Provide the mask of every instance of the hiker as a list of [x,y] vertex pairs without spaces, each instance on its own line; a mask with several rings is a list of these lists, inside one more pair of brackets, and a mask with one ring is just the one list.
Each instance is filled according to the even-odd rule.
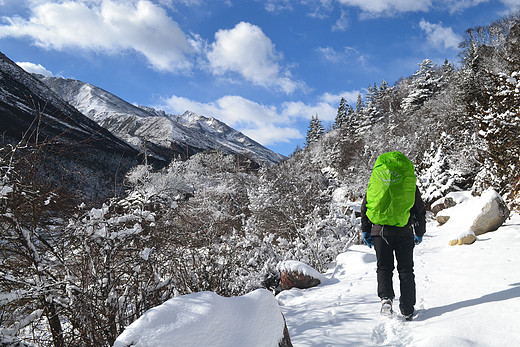
[[408,320],[412,319],[416,297],[415,279],[413,269],[413,247],[421,243],[426,230],[425,206],[417,186],[414,165],[405,155],[396,151],[380,154],[375,163],[361,210],[361,226],[365,243],[370,247],[374,246],[377,259],[377,291],[382,303],[381,314],[393,314],[392,303],[395,296],[392,281],[394,266],[394,252],[397,262],[401,295],[399,301],[400,313]]

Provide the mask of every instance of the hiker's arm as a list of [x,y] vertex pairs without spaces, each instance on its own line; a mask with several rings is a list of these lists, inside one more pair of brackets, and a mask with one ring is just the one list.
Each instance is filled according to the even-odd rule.
[[411,212],[415,215],[417,223],[415,230],[416,235],[421,237],[425,234],[426,230],[426,208],[421,196],[420,192],[418,187],[416,187],[415,198],[415,202]]
[[367,201],[366,198],[366,194],[365,196],[361,206],[361,228],[362,232],[371,232],[372,226],[372,224],[368,218],[366,214],[367,210],[366,205]]

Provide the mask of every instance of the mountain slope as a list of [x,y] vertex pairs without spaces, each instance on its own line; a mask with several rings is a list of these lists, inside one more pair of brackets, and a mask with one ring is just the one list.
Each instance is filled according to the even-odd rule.
[[0,52],[0,130],[2,134],[3,145],[17,143],[22,139],[28,143],[24,154],[20,150],[19,155],[30,155],[32,159],[24,161],[30,166],[18,169],[26,175],[28,169],[33,169],[39,184],[48,185],[67,190],[70,194],[85,200],[102,200],[118,191],[125,172],[138,163],[138,152],[126,143],[113,135],[63,100],[43,83],[25,71]]
[[[280,293],[277,297],[285,317],[294,346],[506,346],[516,346],[520,344],[516,317],[520,308],[520,273],[518,269],[520,238],[520,216],[516,214],[496,231],[481,235],[473,245],[457,246],[448,246],[448,241],[460,235],[462,231],[459,224],[448,223],[439,227],[436,222],[429,223],[423,242],[415,248],[414,255],[417,292],[416,316],[413,321],[407,323],[398,313],[394,318],[383,317],[379,315],[380,302],[377,296],[376,259],[374,250],[364,245],[353,246],[345,253],[339,255],[333,268],[326,275],[330,280],[317,287],[305,290],[294,289]],[[471,199],[457,207],[457,214],[463,218],[472,213]],[[393,306],[398,312],[399,280],[394,271],[394,287],[397,296]]]
[[131,147],[85,116],[53,92],[44,84],[26,72],[4,55],[0,53],[0,129],[17,139],[30,128],[31,124],[35,124],[35,121],[39,122],[39,135],[41,139],[45,137],[54,141],[64,143],[71,143],[80,142],[85,145],[121,152],[135,152]]
[[246,155],[256,161],[277,163],[285,157],[273,152],[223,123],[213,118],[209,118],[187,111],[178,117],[152,108],[135,106],[104,90],[90,84],[75,80],[35,75],[68,102],[90,118],[122,139],[137,147],[142,146],[143,139],[155,147],[148,149],[157,156],[170,157],[180,154],[191,154],[204,150],[220,150],[225,153]]

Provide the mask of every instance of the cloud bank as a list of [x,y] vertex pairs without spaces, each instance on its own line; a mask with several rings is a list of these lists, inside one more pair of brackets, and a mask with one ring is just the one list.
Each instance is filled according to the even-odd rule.
[[183,97],[175,96],[165,99],[161,105],[155,107],[159,109],[163,109],[172,114],[180,114],[187,110],[201,114],[207,117],[214,117],[224,122],[230,126],[242,132],[251,138],[265,146],[280,143],[285,143],[295,140],[304,138],[304,134],[295,125],[300,121],[310,120],[313,115],[317,114],[322,121],[333,122],[336,116],[339,101],[343,96],[349,103],[354,103],[359,91],[347,91],[336,94],[325,93],[314,103],[306,103],[299,101],[292,101],[284,102],[280,106],[264,105],[237,95],[227,95],[213,102],[203,103]]
[[158,70],[175,72],[191,68],[192,64],[189,57],[193,50],[179,25],[168,16],[165,10],[149,1],[141,0],[134,2],[107,1],[64,1],[60,2],[42,1],[34,1],[30,7],[30,18],[26,19],[18,16],[10,18],[3,18],[6,24],[0,26],[0,38],[7,37],[21,38],[26,37],[33,40],[34,44],[43,48],[56,50],[77,49],[102,52],[110,54],[119,53],[123,51],[135,51],[145,56],[151,66]]
[[40,64],[36,64],[29,62],[17,62],[16,64],[22,68],[26,71],[30,73],[34,73],[43,75],[48,77],[52,77],[53,73],[52,72],[48,70]]

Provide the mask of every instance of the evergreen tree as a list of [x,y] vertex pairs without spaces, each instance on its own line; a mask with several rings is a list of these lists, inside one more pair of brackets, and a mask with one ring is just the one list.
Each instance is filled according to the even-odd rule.
[[309,146],[310,144],[315,142],[321,138],[324,132],[324,129],[320,120],[319,119],[318,115],[317,114],[313,116],[312,116],[307,133],[306,140],[306,146]]
[[374,124],[382,118],[384,114],[382,107],[382,96],[383,94],[374,82],[374,85],[368,87],[367,93],[365,97],[365,106],[364,111],[366,115],[366,121],[364,121],[368,124]]
[[440,80],[436,71],[436,66],[429,58],[420,63],[420,69],[413,75],[411,89],[407,97],[404,98],[401,104],[402,109],[406,112],[410,113],[415,111],[418,109],[438,91],[438,85]]
[[343,97],[342,97],[340,101],[334,125],[333,124],[333,129],[337,129],[341,128],[344,123],[346,122],[351,108]]
[[358,95],[356,105],[356,112],[358,113],[362,113],[365,105],[361,94],[359,92]]

